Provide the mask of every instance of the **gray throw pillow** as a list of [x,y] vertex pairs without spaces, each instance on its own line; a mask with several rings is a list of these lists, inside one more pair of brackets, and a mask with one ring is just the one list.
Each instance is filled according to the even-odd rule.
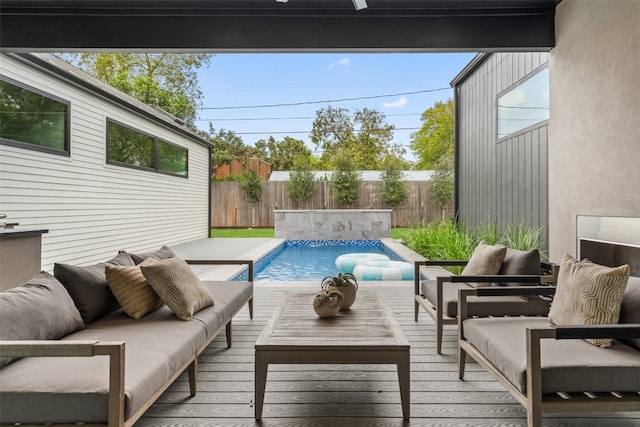
[[148,258],[152,258],[157,260],[161,260],[176,257],[175,253],[168,247],[165,245],[160,248],[159,250],[140,253],[129,253],[130,257],[132,258],[136,265],[139,264],[143,261]]
[[[48,273],[42,272],[24,284],[0,293],[0,340],[43,340],[58,339],[84,327],[83,321],[68,292],[58,280]],[[0,368],[12,362],[16,358],[0,358]]]
[[[524,251],[508,248],[500,270],[498,274],[501,275],[540,275],[540,252],[536,249],[528,251]],[[510,282],[506,283],[495,283],[495,285],[502,286],[517,286],[536,285],[536,283],[518,282]]]
[[125,266],[133,266],[134,262],[127,253],[122,252],[108,262],[87,266],[80,266],[58,263],[54,264],[54,275],[64,286],[73,300],[85,323],[87,324],[117,309],[119,305],[108,285],[105,273],[105,265],[109,264]]

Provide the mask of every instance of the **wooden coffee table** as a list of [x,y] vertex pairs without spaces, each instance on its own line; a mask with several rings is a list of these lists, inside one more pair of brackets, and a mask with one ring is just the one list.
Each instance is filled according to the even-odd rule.
[[410,346],[393,315],[385,305],[380,294],[369,291],[359,291],[356,301],[350,310],[342,312],[334,319],[321,319],[315,313],[312,306],[314,293],[293,292],[285,294],[285,298],[264,328],[255,345],[255,418],[261,420],[268,368],[269,364],[326,364],[336,360],[341,364],[397,364],[403,419],[410,419]]

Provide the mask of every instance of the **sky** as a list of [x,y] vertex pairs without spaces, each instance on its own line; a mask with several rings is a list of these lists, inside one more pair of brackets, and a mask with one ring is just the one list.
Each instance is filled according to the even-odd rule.
[[454,97],[450,83],[475,55],[474,53],[309,53],[290,53],[286,54],[266,53],[240,54],[216,54],[207,68],[199,69],[199,77],[204,96],[202,109],[198,111],[197,127],[208,131],[210,121],[216,130],[223,129],[234,131],[248,145],[254,145],[256,141],[272,136],[278,141],[287,136],[303,140],[317,157],[321,155],[309,137],[317,111],[329,107],[348,109],[350,113],[365,108],[374,109],[384,114],[388,123],[396,126],[392,143],[402,145],[407,151],[406,160],[416,160],[409,147],[411,135],[421,127],[421,114],[436,103]]

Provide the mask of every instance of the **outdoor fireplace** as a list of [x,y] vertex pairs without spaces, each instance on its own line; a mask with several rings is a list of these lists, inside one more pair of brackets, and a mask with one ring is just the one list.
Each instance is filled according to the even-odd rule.
[[578,258],[587,258],[593,262],[611,267],[629,263],[631,270],[631,276],[640,276],[640,218],[621,217],[585,216],[577,216]]

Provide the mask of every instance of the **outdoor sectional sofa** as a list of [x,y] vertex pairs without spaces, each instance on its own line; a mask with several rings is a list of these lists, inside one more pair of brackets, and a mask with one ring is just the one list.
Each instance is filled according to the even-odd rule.
[[[159,303],[159,307],[136,319],[131,317],[130,306],[114,310],[116,301],[106,282],[105,270],[124,266],[126,271],[149,257],[162,260],[150,267],[167,262],[166,258],[173,258],[170,250],[166,247],[157,252],[139,255],[122,252],[106,263],[85,267],[56,264],[53,276],[44,272],[23,285],[0,294],[0,340],[0,366],[10,362],[0,370],[0,424],[68,424],[72,423],[105,424],[111,427],[133,425],[162,393],[186,370],[188,374],[191,397],[196,393],[198,356],[222,330],[226,330],[227,347],[231,346],[231,322],[235,314],[247,304],[253,318],[253,262],[243,260],[221,261],[192,261],[198,264],[247,264],[249,281],[200,281],[199,293],[213,297],[213,303],[185,317],[176,311],[173,303],[169,306]],[[179,315],[190,320],[181,320]]]
[[[640,411],[640,277],[629,277],[626,281],[620,270],[629,267],[610,268],[565,256],[560,267],[557,287],[491,287],[459,290],[459,377],[463,380],[466,360],[469,355],[493,375],[527,410],[528,426],[541,427],[543,412],[601,412]],[[503,295],[518,296],[546,295],[554,298],[548,317],[473,317],[468,315],[467,299],[503,296]]]

